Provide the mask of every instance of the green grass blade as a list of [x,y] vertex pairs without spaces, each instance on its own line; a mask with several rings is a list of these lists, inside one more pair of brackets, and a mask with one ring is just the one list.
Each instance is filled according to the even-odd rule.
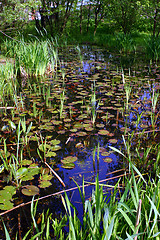
[[125,212],[120,208],[116,209],[120,212],[125,219],[128,224],[134,233],[135,229],[135,228],[131,220]]
[[9,237],[9,233],[3,221],[3,224],[5,231],[6,240],[11,240],[10,235]]

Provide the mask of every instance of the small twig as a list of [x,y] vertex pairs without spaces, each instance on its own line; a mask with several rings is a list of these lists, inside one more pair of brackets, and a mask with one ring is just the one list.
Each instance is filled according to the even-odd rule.
[[[34,202],[38,201],[51,197],[56,196],[62,194],[66,193],[64,192],[69,192],[74,190],[78,190],[78,188],[82,188],[83,187],[82,185],[78,187],[77,186],[69,189],[60,191],[55,193],[50,194],[36,199],[34,199]],[[23,207],[32,203],[32,201],[28,201],[30,202],[19,204],[21,205],[18,205],[13,208],[2,213],[0,213],[0,216],[2,216],[8,213],[21,207]],[[113,178],[109,178],[104,180],[98,181],[100,182],[107,181],[113,179]],[[86,187],[91,186],[90,182],[89,184],[85,184],[84,187]],[[119,176],[113,177],[116,178],[122,177],[121,176],[121,175]]]
[[[139,203],[137,211],[136,222],[135,228],[136,227],[137,228],[139,224],[140,217],[141,213],[141,207],[142,201],[143,200],[139,199]],[[135,236],[134,240],[137,240],[137,236]],[[137,235],[138,233],[138,228],[136,233]]]
[[[144,132],[140,132],[134,133],[134,135],[145,134],[155,132],[159,132],[160,130],[160,129],[156,129],[154,130],[149,130]],[[128,136],[128,134],[124,135],[127,136]]]
[[0,109],[14,109],[16,107],[0,107]]
[[47,162],[44,162],[45,164],[55,176],[56,176],[63,186],[64,188],[65,186],[65,185],[63,181],[55,171],[51,168]]
[[20,213],[18,213],[18,226],[19,236],[19,240],[22,240],[21,231],[21,224]]
[[65,143],[66,144],[70,141],[71,137],[69,137]]
[[13,40],[21,43],[23,41],[20,41],[16,39],[11,37],[2,31],[0,30],[1,33],[7,37]]

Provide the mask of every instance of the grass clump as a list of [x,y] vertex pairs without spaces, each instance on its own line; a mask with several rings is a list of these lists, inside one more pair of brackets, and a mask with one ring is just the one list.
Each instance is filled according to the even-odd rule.
[[[98,176],[96,179],[95,186],[95,190],[93,190],[92,195],[90,199],[85,200],[85,186],[83,181],[82,189],[77,185],[80,195],[83,207],[83,219],[81,221],[77,211],[70,201],[66,193],[62,200],[64,207],[66,211],[66,215],[60,221],[57,219],[53,219],[51,214],[48,212],[45,214],[49,217],[46,218],[43,212],[43,223],[39,227],[36,222],[36,214],[37,202],[34,207],[32,200],[31,209],[31,214],[33,222],[33,226],[26,236],[34,237],[37,236],[37,239],[73,239],[80,240],[84,239],[88,240],[105,239],[105,240],[120,239],[126,240],[133,239],[133,240],[140,239],[159,239],[160,232],[159,231],[159,220],[160,214],[159,210],[160,198],[160,180],[158,176],[157,181],[151,180],[147,183],[137,169],[130,162],[131,172],[131,176],[125,178],[126,185],[122,193],[119,187],[120,182],[117,183],[111,193],[109,198],[107,198],[103,190],[104,184],[100,186]],[[64,226],[68,226],[68,233],[64,234]]]
[[[15,64],[15,71],[21,76],[25,77],[29,77],[36,76],[34,77],[42,76],[46,74],[48,69],[51,67],[51,62],[53,63],[53,52],[57,50],[54,49],[54,42],[50,40],[39,40],[37,37],[37,40],[33,40],[26,43],[23,38],[19,41],[11,40],[6,40],[3,45],[3,51],[5,51],[7,56],[10,57],[14,58]],[[53,71],[55,69],[49,69]]]
[[11,62],[5,62],[7,63],[0,64],[0,99],[3,104],[5,103],[6,97],[8,97],[12,98],[13,95],[16,90],[17,86],[17,80],[15,78],[14,64]]

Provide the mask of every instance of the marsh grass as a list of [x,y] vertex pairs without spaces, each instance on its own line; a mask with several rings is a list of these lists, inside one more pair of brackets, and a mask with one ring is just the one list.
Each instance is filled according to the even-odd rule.
[[[70,202],[69,198],[65,192],[65,197],[61,196],[64,207],[66,211],[66,215],[60,221],[57,219],[53,219],[51,213],[51,209],[47,211],[47,213],[42,212],[42,221],[40,225],[37,224],[37,217],[36,212],[38,200],[34,206],[32,199],[31,209],[32,225],[26,236],[38,237],[36,239],[49,239],[54,236],[57,239],[71,239],[82,240],[80,239],[93,240],[102,239],[109,240],[120,239],[131,240],[142,239],[140,240],[149,239],[154,239],[158,240],[160,235],[159,228],[159,224],[160,214],[159,210],[160,198],[160,180],[158,176],[156,181],[153,179],[149,179],[147,183],[143,176],[133,164],[129,155],[125,155],[120,151],[113,147],[110,148],[129,161],[130,169],[130,175],[123,178],[123,182],[118,181],[111,193],[108,198],[105,190],[107,185],[102,183],[100,187],[98,176],[95,181],[95,188],[93,188],[91,199],[86,199],[85,194],[85,188],[84,179],[81,187],[77,184],[83,208],[83,218],[80,222],[80,216],[78,216],[78,212],[74,205]],[[64,237],[64,226],[68,226],[68,232]],[[120,190],[119,185],[121,182],[124,187],[123,191]],[[6,236],[10,236],[5,226],[5,230]]]
[[18,41],[5,40],[4,43],[3,51],[5,51],[8,57],[13,57],[15,62],[14,66],[16,73],[17,73],[24,77],[41,76],[45,75],[47,71],[54,71],[58,64],[58,52],[55,46],[55,41],[52,40],[54,39],[48,40],[39,40],[38,38],[34,38],[28,42],[25,42],[24,38],[23,37],[17,42]]
[[160,56],[160,38],[158,37],[154,37],[152,36],[150,37],[146,39],[145,38],[146,50],[146,54],[148,58],[152,60],[157,62],[159,60]]
[[135,52],[136,54],[136,45],[132,37],[130,36],[132,35],[126,34],[126,35],[122,33],[118,33],[120,34],[116,34],[115,39],[117,40],[115,41],[117,50],[121,53],[126,53]]
[[4,103],[7,97],[11,98],[12,100],[13,95],[16,93],[17,89],[17,85],[18,85],[17,81],[15,77],[14,66],[14,64],[10,62],[6,62],[5,64],[1,64],[0,67],[0,98],[4,105]]

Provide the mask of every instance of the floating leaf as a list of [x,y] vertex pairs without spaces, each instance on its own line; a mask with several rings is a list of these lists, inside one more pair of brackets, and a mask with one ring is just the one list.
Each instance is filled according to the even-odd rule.
[[70,169],[73,169],[75,166],[75,164],[71,162],[70,164],[69,162],[64,164],[63,163],[62,168]]
[[110,152],[102,152],[101,155],[104,156],[109,156],[110,154]]
[[24,167],[24,165],[28,165],[32,164],[32,160],[27,160],[25,159],[21,161],[21,163]]
[[109,133],[109,131],[105,130],[99,130],[98,133],[100,135],[108,135]]
[[55,145],[51,147],[50,150],[55,151],[57,151],[61,149],[61,146],[57,145]]
[[72,163],[76,161],[77,161],[77,157],[69,156],[64,158],[60,161],[64,164],[68,163]]
[[16,177],[18,178],[22,178],[23,174],[24,176],[28,171],[28,169],[24,167],[19,168],[16,172]]
[[0,209],[3,210],[9,210],[13,208],[14,207],[13,203],[9,202],[11,201],[7,201],[3,204],[0,204]]
[[50,181],[44,180],[39,182],[41,183],[37,186],[40,188],[45,188],[51,186],[52,184]]
[[77,132],[76,135],[81,136],[86,136],[88,134],[85,132]]
[[39,193],[39,188],[33,185],[27,185],[22,189],[22,193],[27,196],[32,196],[40,194]]
[[54,177],[51,175],[47,174],[43,174],[42,176],[41,174],[40,180],[46,180],[47,181],[52,179]]
[[116,139],[109,139],[109,142],[113,144],[115,144],[119,141]]
[[56,153],[54,152],[49,152],[51,151],[47,152],[46,157],[55,157],[56,155]]
[[58,145],[60,142],[60,140],[54,139],[55,140],[51,140],[50,143],[50,144],[54,145]]
[[113,161],[112,158],[107,157],[103,159],[104,162],[111,163]]
[[16,187],[12,186],[5,186],[4,189],[6,192],[11,194],[12,195],[16,194]]
[[14,195],[9,192],[3,189],[3,190],[0,191],[0,201],[1,203],[7,200],[7,201],[12,199],[12,195]]

